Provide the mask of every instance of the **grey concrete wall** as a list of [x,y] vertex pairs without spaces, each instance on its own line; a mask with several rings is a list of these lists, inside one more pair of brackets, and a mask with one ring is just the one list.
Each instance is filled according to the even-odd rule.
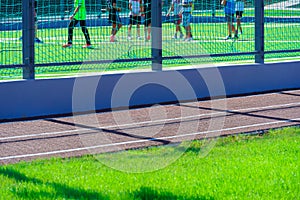
[[246,94],[267,91],[300,88],[300,62],[291,62],[287,63],[282,63],[258,65],[247,65],[216,67],[211,67],[194,69],[171,70],[159,72],[141,72],[110,74],[56,79],[26,80],[7,82],[0,82],[0,120],[6,120],[22,118],[64,114],[87,111],[142,105],[176,101],[190,100],[198,98]]

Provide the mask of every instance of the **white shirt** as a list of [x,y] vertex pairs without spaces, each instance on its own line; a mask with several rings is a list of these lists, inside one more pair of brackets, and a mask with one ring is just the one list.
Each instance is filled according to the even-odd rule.
[[180,14],[180,13],[182,10],[181,0],[172,0],[172,4],[174,9],[173,11],[174,15],[176,15]]

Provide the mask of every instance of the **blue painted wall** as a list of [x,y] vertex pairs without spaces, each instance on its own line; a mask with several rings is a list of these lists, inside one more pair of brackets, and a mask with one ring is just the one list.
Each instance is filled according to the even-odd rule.
[[300,88],[300,62],[290,62],[286,63],[282,63],[258,65],[246,65],[219,67],[212,67],[193,69],[171,70],[159,72],[140,72],[109,74],[72,78],[29,80],[25,80],[9,82],[0,82],[0,120],[63,114],[86,111],[152,104],[175,101],[190,100],[197,98],[201,98],[244,94],[276,90]]

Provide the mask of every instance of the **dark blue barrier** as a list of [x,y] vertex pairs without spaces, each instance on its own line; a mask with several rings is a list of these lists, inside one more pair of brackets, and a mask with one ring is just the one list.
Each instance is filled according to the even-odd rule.
[[257,64],[243,65],[236,65],[220,67],[195,68],[154,72],[146,72],[118,73],[54,79],[23,80],[19,81],[3,82],[0,85],[0,94],[2,94],[0,101],[0,121],[24,118],[69,114],[73,112],[83,112],[97,110],[115,109],[130,106],[138,106],[178,101],[194,100],[196,98],[206,98],[257,93],[280,90],[293,89],[300,88],[300,81],[299,77],[300,71],[299,62],[288,62],[284,63]]

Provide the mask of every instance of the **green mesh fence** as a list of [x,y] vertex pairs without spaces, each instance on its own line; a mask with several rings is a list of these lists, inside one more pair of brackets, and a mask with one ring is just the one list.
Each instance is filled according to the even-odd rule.
[[[36,77],[68,76],[79,73],[86,73],[119,70],[151,69],[151,61],[130,61],[130,59],[138,59],[151,58],[151,40],[148,41],[144,30],[143,15],[140,27],[140,38],[138,38],[138,29],[136,24],[132,26],[130,36],[128,33],[130,9],[128,0],[119,0],[115,3],[121,10],[119,14],[123,25],[115,37],[116,42],[111,42],[112,25],[108,23],[109,14],[106,0],[85,0],[87,15],[86,20],[88,25],[87,27],[93,48],[82,48],[86,43],[84,35],[79,25],[74,28],[72,49],[61,47],[68,42],[68,18],[74,13],[74,0],[38,0],[36,10],[38,20],[36,24],[38,28],[36,32],[36,37],[43,42],[35,42],[35,64],[56,63],[65,63],[57,66],[41,67],[36,67]],[[188,41],[183,41],[187,34],[182,24],[179,26],[183,34],[182,39],[179,31],[175,39],[176,27],[176,13],[171,8],[172,0],[162,0],[162,15],[163,63],[163,67],[173,67],[190,65],[240,63],[254,63],[254,55],[242,55],[228,56],[228,54],[235,54],[255,51],[255,9],[253,0],[245,0],[241,22],[242,32],[238,31],[238,38],[226,39],[228,35],[228,28],[224,12],[223,6],[219,0],[193,0],[191,10],[192,20],[190,24],[192,40]],[[265,2],[265,51],[299,49],[299,30],[300,2],[295,0],[288,1],[270,0]],[[0,21],[0,65],[22,65],[22,0],[1,0]],[[22,68],[5,68],[0,70],[0,79],[15,78],[22,78]],[[279,59],[297,59],[299,52],[284,52],[273,54],[266,54],[266,61],[273,61]],[[125,59],[130,62],[111,62],[100,64],[85,64],[93,61],[120,60]],[[84,64],[64,65],[73,62],[81,62]],[[234,26],[237,27],[236,15],[234,14]],[[207,55],[202,57],[196,58],[197,55]],[[166,59],[174,56],[178,59]],[[219,54],[223,56],[212,56]]]
[[16,28],[18,29],[22,28],[20,23],[22,19],[22,10],[21,12],[22,3],[21,1],[13,0],[1,0],[0,20],[1,26],[5,30],[1,30],[0,35],[0,65],[11,64],[22,64],[22,49],[21,42],[17,40],[21,35],[21,31],[18,31],[11,28],[12,23],[13,24],[17,26]]
[[[164,35],[164,48],[173,49],[175,54],[180,55],[185,58],[191,55],[202,55],[236,53],[254,51],[254,25],[253,21],[242,23],[244,34],[238,33],[238,39],[227,39],[225,38],[229,35],[223,7],[219,1],[215,0],[207,0],[203,1],[194,1],[191,13],[194,23],[190,24],[193,41],[187,42],[182,42],[180,31],[176,34],[176,21],[178,18],[175,9],[170,15],[175,17],[175,20],[170,20],[170,22],[165,24],[163,32],[167,34]],[[253,56],[225,57],[213,57],[207,56],[202,58],[190,59],[186,62],[197,65],[209,63],[230,63],[243,60],[249,62],[249,60],[253,61]],[[245,10],[242,16],[247,16],[248,14],[247,9],[254,9],[252,4],[247,3],[244,7]],[[180,26],[180,28],[183,34],[183,39],[186,38],[187,31],[184,27]],[[180,20],[184,21],[184,15]],[[232,38],[234,37],[234,32],[232,32]],[[172,6],[172,2],[170,2],[170,7]],[[177,2],[173,1],[173,5]],[[235,29],[237,25],[234,23]],[[179,63],[181,61],[175,60]],[[234,9],[232,13],[235,13]],[[184,58],[183,62],[185,62]]]
[[[300,48],[300,39],[299,35],[300,29],[300,25],[299,21],[300,17],[300,0],[289,0],[287,1],[268,1],[265,5],[265,18],[272,19],[278,19],[276,20],[268,20],[265,24],[265,49],[268,53],[268,51],[272,51],[291,50]],[[267,61],[290,60],[300,59],[300,52],[289,52],[291,53],[286,53],[266,54]],[[285,23],[285,20],[289,20],[289,23]]]

